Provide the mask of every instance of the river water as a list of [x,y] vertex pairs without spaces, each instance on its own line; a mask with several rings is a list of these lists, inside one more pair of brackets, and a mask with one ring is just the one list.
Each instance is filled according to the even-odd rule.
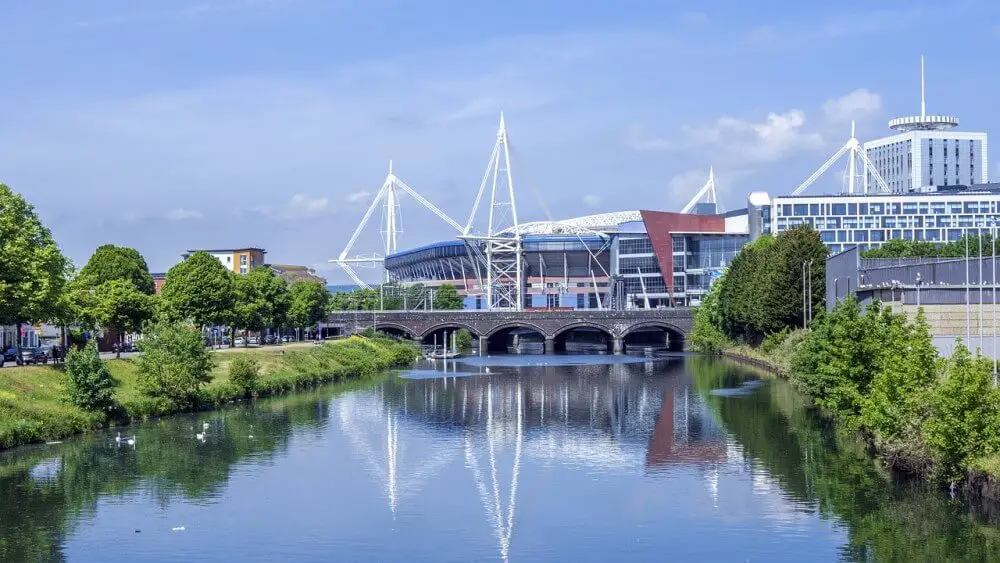
[[110,432],[0,453],[0,561],[526,561],[884,561],[1000,560],[1000,534],[991,510],[919,485],[892,484],[850,439],[839,438],[806,410],[801,397],[784,382],[763,380],[740,366],[694,356],[659,360],[542,356],[495,358],[446,365],[419,365],[397,376],[347,389],[333,387],[215,412],[171,417],[123,429],[136,444],[118,444]]

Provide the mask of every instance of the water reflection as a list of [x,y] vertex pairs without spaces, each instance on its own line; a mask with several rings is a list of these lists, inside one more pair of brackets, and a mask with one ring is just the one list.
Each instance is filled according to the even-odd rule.
[[[725,363],[694,358],[612,364],[546,365],[536,365],[449,364],[446,376],[431,377],[441,366],[419,365],[419,379],[391,378],[344,393],[328,389],[218,412],[168,418],[128,429],[138,437],[134,447],[116,442],[110,432],[0,454],[0,561],[79,559],[109,561],[165,560],[184,556],[218,561],[367,559],[419,561],[455,560],[732,559],[803,560],[998,560],[1000,537],[991,517],[963,502],[917,486],[893,486],[857,446],[815,419],[789,385],[756,381],[755,375]],[[182,535],[170,531],[183,517],[191,524]]]

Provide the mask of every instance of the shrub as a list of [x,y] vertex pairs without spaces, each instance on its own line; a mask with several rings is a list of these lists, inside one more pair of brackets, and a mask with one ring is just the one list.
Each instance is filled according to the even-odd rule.
[[252,395],[257,389],[260,377],[260,367],[258,362],[252,357],[245,355],[237,355],[231,362],[229,366],[229,376],[230,382],[238,388],[244,396]]
[[211,381],[212,355],[204,345],[201,332],[192,327],[171,323],[160,323],[147,330],[144,338],[140,343],[140,349],[144,354],[137,360],[138,384],[143,393],[150,397],[168,400],[179,408],[187,408],[193,406],[197,398],[200,387]]
[[782,345],[790,333],[789,328],[786,327],[779,331],[771,333],[765,336],[761,343],[761,351],[768,355],[775,351],[778,347]]
[[467,352],[471,351],[473,339],[471,333],[465,329],[460,329],[456,335],[456,341],[458,349],[462,352]]
[[107,367],[100,358],[94,341],[89,341],[83,350],[72,349],[66,359],[67,389],[73,404],[85,410],[107,414],[115,409],[114,389],[115,383]]

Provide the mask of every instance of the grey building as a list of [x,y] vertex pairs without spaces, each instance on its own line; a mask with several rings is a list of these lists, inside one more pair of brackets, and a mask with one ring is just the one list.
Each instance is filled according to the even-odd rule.
[[877,300],[913,318],[921,307],[930,325],[935,345],[944,355],[950,355],[959,337],[973,350],[981,349],[984,354],[992,357],[998,347],[996,340],[1000,323],[998,302],[1000,295],[997,282],[1000,278],[1000,260],[995,264],[991,257],[965,259],[961,258],[861,258],[859,246],[828,257],[826,264],[826,304],[828,312],[839,302],[853,294],[864,308]]

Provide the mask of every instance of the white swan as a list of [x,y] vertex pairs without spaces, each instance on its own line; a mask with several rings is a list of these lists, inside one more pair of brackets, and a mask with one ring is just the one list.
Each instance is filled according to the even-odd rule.
[[134,434],[131,438],[127,439],[127,444],[130,445],[135,445],[136,441],[136,438]]
[[116,443],[121,443],[122,438],[121,440],[120,431],[115,438]]
[[205,434],[203,433],[196,433],[196,439],[201,441],[204,442],[205,440]]

